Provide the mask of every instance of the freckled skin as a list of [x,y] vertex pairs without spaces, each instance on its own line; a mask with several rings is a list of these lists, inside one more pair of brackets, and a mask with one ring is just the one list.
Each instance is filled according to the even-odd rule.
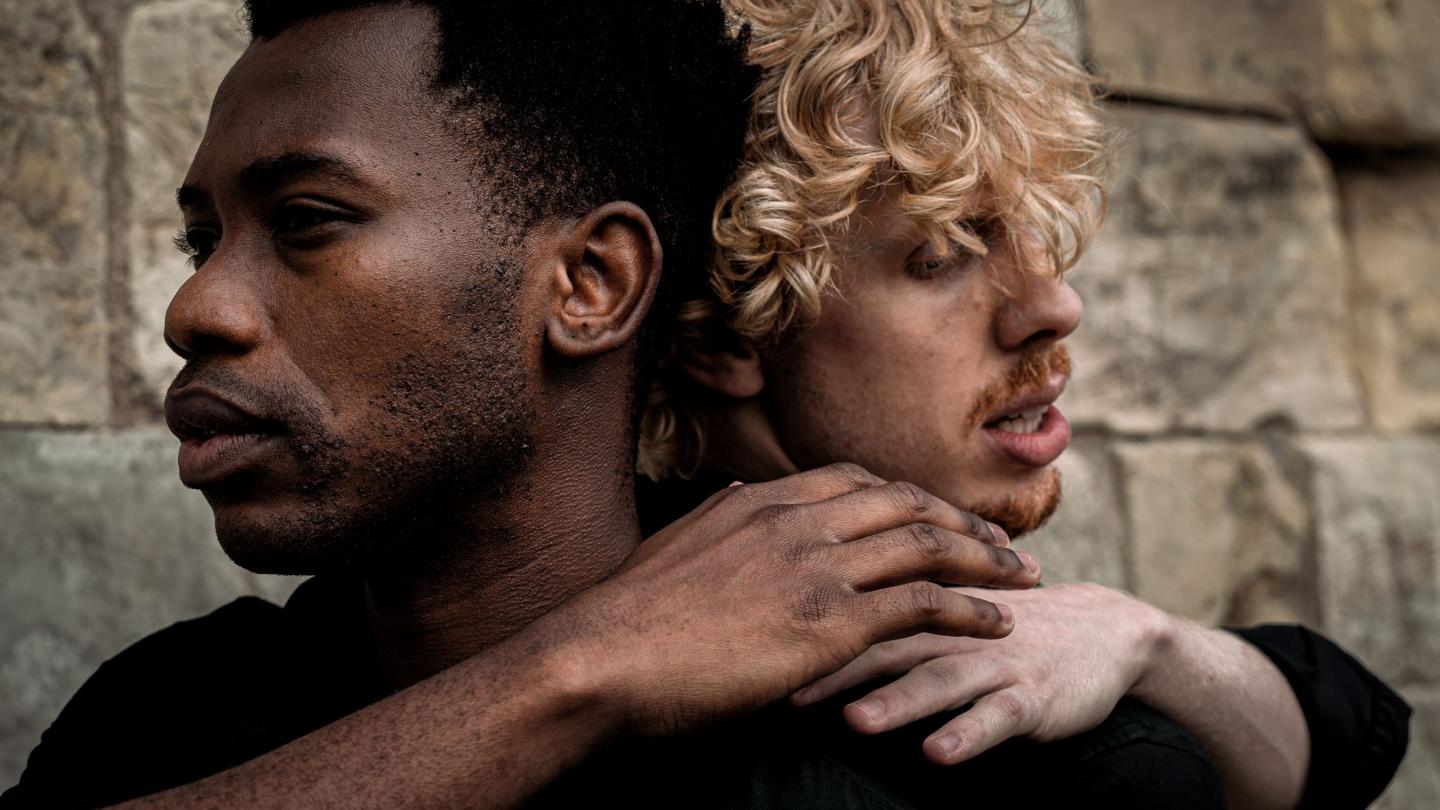
[[960,257],[930,279],[908,276],[905,267],[923,243],[910,222],[900,214],[893,191],[866,202],[853,233],[837,252],[835,290],[824,297],[819,317],[774,348],[761,351],[765,382],[760,398],[784,451],[801,470],[837,461],[854,461],[884,478],[909,481],[1019,533],[1038,527],[1059,502],[1059,481],[1053,467],[1029,468],[995,451],[982,437],[974,409],[984,400],[998,406],[1017,393],[1004,381],[1026,357],[1051,356],[1057,342],[1079,325],[1081,301],[1067,283],[1036,271],[1035,255],[1014,256],[999,239],[986,259]]

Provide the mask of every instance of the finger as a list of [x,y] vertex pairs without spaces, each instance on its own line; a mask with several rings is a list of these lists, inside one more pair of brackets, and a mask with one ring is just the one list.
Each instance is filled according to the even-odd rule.
[[913,523],[862,539],[834,546],[833,550],[852,586],[859,590],[868,590],[920,579],[926,579],[960,585],[1000,588],[1031,588],[1039,581],[1039,566],[1029,554],[984,543],[973,538],[927,523]]
[[914,523],[927,523],[995,545],[1008,544],[1008,538],[1002,530],[970,512],[962,510],[908,482],[889,482],[838,495],[822,503],[811,505],[809,509],[824,512],[820,522],[841,540],[853,540]]
[[885,588],[857,595],[853,603],[859,613],[857,626],[865,643],[873,645],[882,641],[928,632],[951,636],[968,636],[980,638],[1001,638],[1009,634],[1013,626],[1013,614],[1007,606],[982,599],[950,591],[935,583],[923,581]]
[[975,702],[973,707],[945,725],[925,740],[921,747],[927,757],[939,764],[955,764],[971,758],[1011,738],[1032,733],[1038,722],[1035,711],[1031,709],[1021,693],[1014,689],[1004,689],[986,695]]
[[923,661],[896,681],[874,690],[862,698],[846,706],[843,712],[848,723],[857,731],[870,734],[891,730],[939,712],[956,709],[1006,685],[1004,676],[994,664],[980,655],[946,655]]
[[924,661],[952,652],[956,641],[953,637],[930,634],[919,634],[874,645],[839,670],[804,687],[793,694],[791,700],[794,705],[803,706],[825,700],[851,687],[887,676],[905,672]]
[[837,463],[791,475],[764,483],[731,485],[726,491],[751,493],[767,503],[778,504],[812,504],[882,485],[884,481],[858,465],[847,463]]

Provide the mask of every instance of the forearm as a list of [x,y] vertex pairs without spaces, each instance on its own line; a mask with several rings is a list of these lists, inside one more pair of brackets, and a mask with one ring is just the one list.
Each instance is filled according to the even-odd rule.
[[1310,739],[1304,714],[1285,677],[1265,656],[1248,643],[1228,633],[1173,617],[1164,623],[1155,645],[1154,660],[1131,693],[1175,721],[1193,736],[1210,757],[1222,780],[1229,805],[1238,808],[1290,808],[1299,803],[1309,764]]
[[520,803],[601,746],[615,730],[586,674],[566,658],[566,650],[548,650],[523,635],[256,759],[203,780],[123,805],[128,808],[319,807],[511,807]]

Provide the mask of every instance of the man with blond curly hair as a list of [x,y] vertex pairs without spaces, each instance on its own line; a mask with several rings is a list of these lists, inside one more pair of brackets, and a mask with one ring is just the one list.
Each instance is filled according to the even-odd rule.
[[[836,461],[853,461],[889,480],[909,480],[1019,535],[1039,527],[1058,505],[1061,481],[1052,464],[1070,442],[1070,428],[1056,404],[1072,370],[1063,340],[1081,323],[1081,302],[1064,278],[1100,225],[1105,137],[1098,120],[1094,79],[1046,37],[1029,2],[904,0],[733,0],[729,5],[752,25],[751,60],[762,69],[741,170],[716,205],[712,226],[716,249],[708,292],[682,308],[682,335],[643,421],[640,470],[664,485],[642,489],[641,511],[655,526],[732,480],[766,481]],[[843,713],[854,730],[875,735],[963,705],[964,711],[928,728],[923,751],[938,764],[965,762],[1013,737],[1047,741],[1069,738],[1138,701],[1177,722],[1200,743],[1220,773],[1228,803],[1239,807],[1364,806],[1382,790],[1404,754],[1409,707],[1333,643],[1299,627],[1263,627],[1232,633],[1197,626],[1110,589],[1082,584],[1002,595],[1016,616],[1016,631],[1000,641],[915,636],[883,644],[792,698],[804,706],[884,676],[899,680],[855,693]]]

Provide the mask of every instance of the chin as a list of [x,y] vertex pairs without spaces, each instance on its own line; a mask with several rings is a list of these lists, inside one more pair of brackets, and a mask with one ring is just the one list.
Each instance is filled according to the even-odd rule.
[[221,548],[234,563],[256,574],[311,575],[344,568],[350,563],[356,549],[341,539],[348,535],[337,531],[330,521],[319,515],[278,510],[231,506],[215,508],[215,532]]
[[1043,525],[1058,507],[1061,499],[1061,484],[1059,472],[1051,467],[1040,472],[1039,480],[1027,483],[1001,495],[991,497],[972,504],[967,504],[967,508],[989,521],[1002,527],[1012,539],[1033,531]]

